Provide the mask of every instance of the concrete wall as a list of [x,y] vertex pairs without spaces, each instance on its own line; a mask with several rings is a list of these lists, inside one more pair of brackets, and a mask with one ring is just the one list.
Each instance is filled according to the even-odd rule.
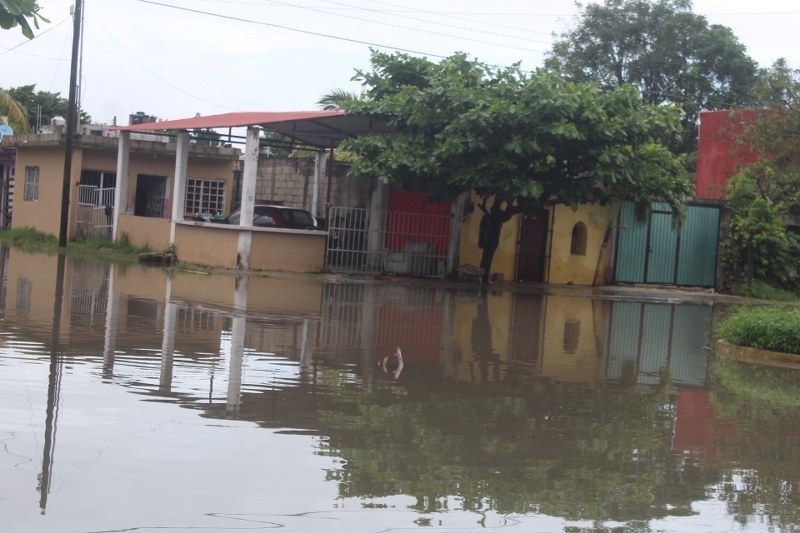
[[[505,280],[515,280],[517,249],[517,244],[519,233],[519,217],[515,216],[503,225],[498,248],[495,253],[490,274],[502,274]],[[461,235],[461,244],[459,262],[459,266],[469,265],[477,268],[480,264],[483,251],[478,245],[479,229],[483,213],[477,206],[479,200],[477,196],[473,194],[469,201],[473,204],[474,208],[471,213],[466,216],[462,226]]]
[[167,219],[148,217],[137,217],[132,215],[120,214],[118,225],[118,238],[126,238],[130,244],[135,247],[142,248],[146,247],[153,251],[164,251],[169,245],[170,225],[171,221]]
[[301,158],[260,158],[256,189],[256,200],[278,202],[289,206],[298,207],[311,211],[314,215],[322,218],[326,216],[326,204],[349,207],[367,208],[370,191],[370,182],[366,179],[347,176],[348,163],[334,163],[333,176],[329,191],[327,171],[318,188],[318,206],[312,206],[315,175],[315,158],[311,157]]

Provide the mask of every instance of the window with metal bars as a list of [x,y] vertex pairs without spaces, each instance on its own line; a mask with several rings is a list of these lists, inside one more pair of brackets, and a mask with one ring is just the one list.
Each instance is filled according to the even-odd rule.
[[217,180],[188,179],[186,189],[184,213],[190,215],[201,214],[206,213],[211,215],[224,212],[225,204],[225,181]]

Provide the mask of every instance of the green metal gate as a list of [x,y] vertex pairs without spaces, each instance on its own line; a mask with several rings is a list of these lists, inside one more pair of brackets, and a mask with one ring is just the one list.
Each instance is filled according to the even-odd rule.
[[691,205],[687,207],[687,217],[681,230],[675,233],[672,228],[672,215],[668,205],[663,203],[654,203],[649,220],[645,224],[636,219],[633,202],[624,202],[620,210],[618,239],[615,274],[615,281],[623,283],[672,284],[677,285],[711,287],[715,286],[720,214],[719,207],[713,206]]

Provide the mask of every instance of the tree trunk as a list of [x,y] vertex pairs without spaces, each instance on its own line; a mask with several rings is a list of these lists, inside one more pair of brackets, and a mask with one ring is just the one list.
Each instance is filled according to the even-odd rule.
[[500,235],[503,223],[502,218],[492,213],[487,213],[483,215],[486,217],[485,234],[483,251],[480,266],[483,270],[483,282],[485,283],[489,281],[493,259],[496,251],[499,245]]

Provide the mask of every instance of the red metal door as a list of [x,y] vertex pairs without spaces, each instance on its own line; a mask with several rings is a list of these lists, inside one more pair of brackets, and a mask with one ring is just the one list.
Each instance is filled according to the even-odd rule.
[[544,282],[544,273],[549,212],[547,209],[534,209],[523,212],[520,216],[520,224],[516,271],[516,281],[525,282]]

